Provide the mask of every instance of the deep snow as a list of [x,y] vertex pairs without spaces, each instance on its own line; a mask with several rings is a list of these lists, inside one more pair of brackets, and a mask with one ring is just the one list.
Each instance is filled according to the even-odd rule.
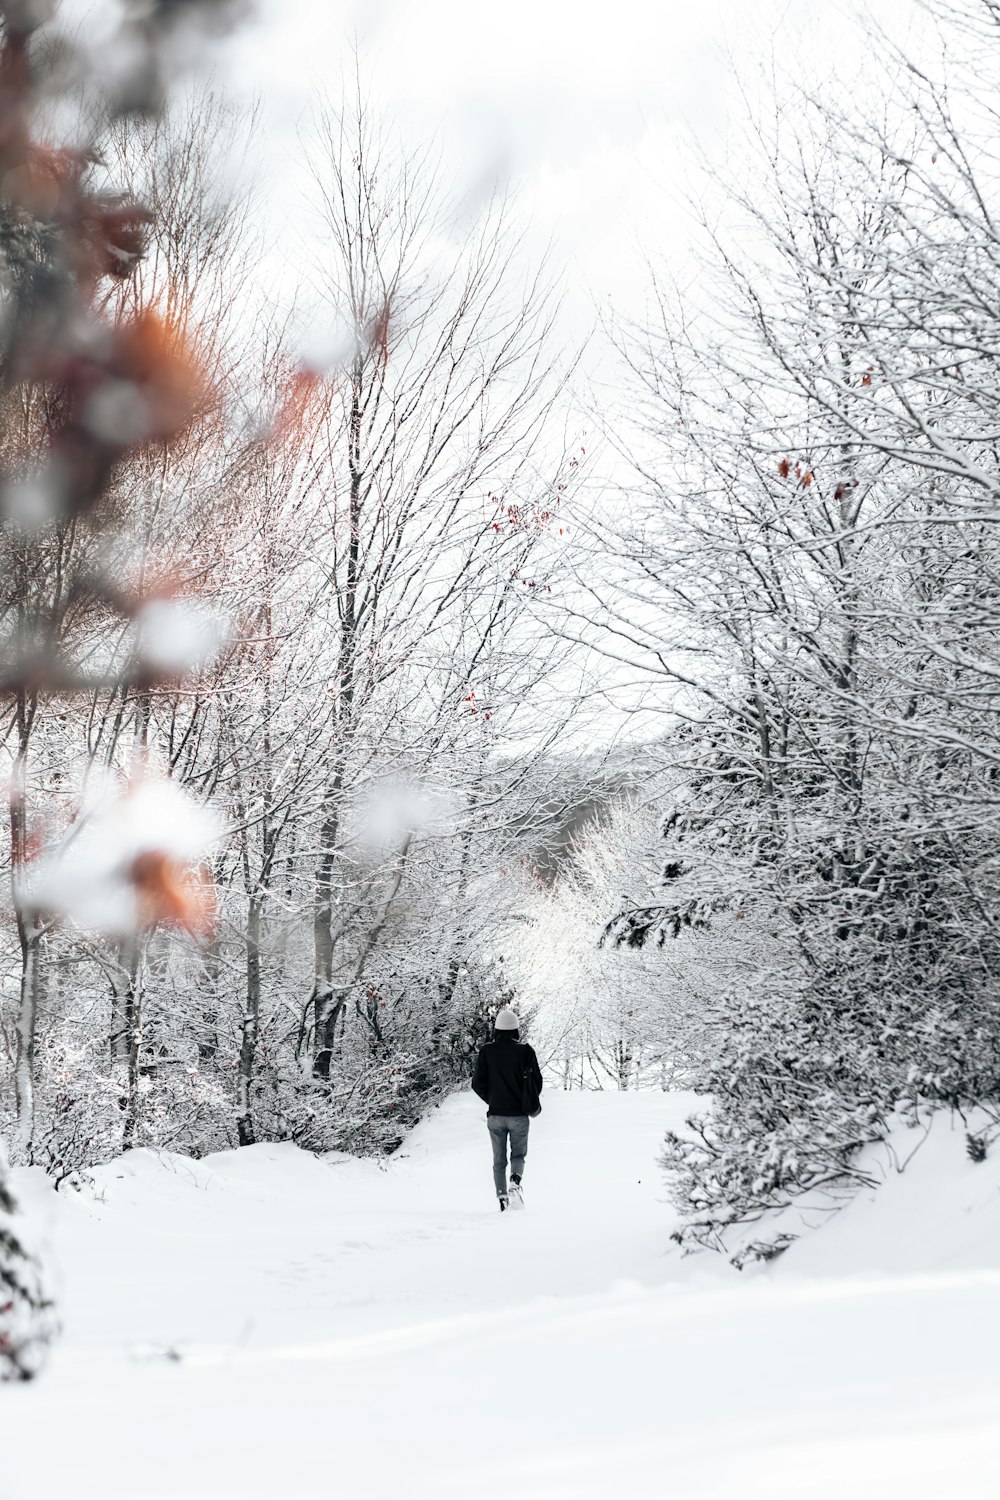
[[[901,1176],[887,1152],[869,1158],[888,1178],[878,1194],[861,1194],[838,1215],[808,1215],[818,1225],[772,1265],[737,1273],[718,1257],[679,1257],[655,1159],[663,1129],[679,1126],[693,1101],[677,1094],[548,1094],[530,1140],[524,1215],[496,1213],[482,1107],[472,1095],[457,1095],[421,1125],[389,1163],[312,1157],[289,1146],[261,1146],[193,1162],[140,1152],[93,1171],[94,1194],[53,1193],[33,1173],[21,1176],[22,1194],[50,1217],[52,1245],[63,1270],[64,1341],[44,1379],[0,1394],[0,1500],[262,1497],[556,1497],[627,1496],[741,1500],[993,1500],[1000,1491],[1000,1159],[974,1165],[964,1158],[962,1132],[942,1116]],[[922,1137],[903,1131],[895,1148],[909,1153]]]

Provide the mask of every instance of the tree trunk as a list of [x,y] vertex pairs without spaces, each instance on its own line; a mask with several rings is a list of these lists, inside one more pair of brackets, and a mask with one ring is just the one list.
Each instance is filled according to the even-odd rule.
[[34,922],[27,928],[22,921],[18,922],[22,960],[19,1006],[16,1033],[15,1082],[16,1121],[16,1142],[19,1158],[29,1165],[33,1163],[34,1115],[34,1060],[40,977],[40,930]]
[[246,1000],[243,1017],[238,1073],[236,1118],[239,1144],[243,1146],[255,1144],[250,1098],[259,1032],[261,994],[260,977],[261,898],[256,890],[250,896],[248,910],[246,949]]
[[212,937],[205,956],[203,971],[204,994],[201,1017],[202,1022],[197,1041],[199,1063],[202,1068],[212,1068],[216,1064],[218,1053],[218,985],[221,966],[220,940],[217,931]]
[[126,971],[127,977],[123,998],[123,1016],[126,1062],[126,1090],[122,1100],[124,1116],[123,1129],[123,1151],[127,1151],[137,1146],[141,1123],[141,1095],[140,1090],[141,1068],[143,996],[142,992],[143,958],[141,941],[136,938],[128,943]]
[[15,1086],[16,1121],[15,1140],[19,1156],[30,1165],[33,1155],[34,1119],[34,1057],[40,983],[40,950],[41,928],[36,918],[25,920],[19,887],[28,863],[29,846],[27,807],[26,762],[35,708],[22,691],[17,699],[18,751],[12,768],[9,798],[12,894],[21,956],[20,991],[16,1031]]
[[316,1077],[327,1081],[330,1076],[337,1011],[333,1001],[333,935],[332,926],[334,849],[339,823],[339,802],[335,802],[330,814],[324,822],[321,835],[322,851],[317,869],[313,926],[314,952],[314,979],[312,1001],[314,1016],[314,1047],[313,1070]]
[[131,973],[132,952],[134,945],[131,940],[118,944],[117,967],[111,978],[111,1011],[109,1041],[110,1062],[113,1069],[120,1064],[127,1064],[129,1049],[130,1002],[129,993],[132,984]]
[[330,1076],[336,1028],[346,1002],[333,1000],[333,877],[346,771],[346,754],[352,726],[356,684],[357,614],[360,553],[361,490],[363,471],[361,448],[364,366],[362,331],[357,332],[357,349],[352,370],[352,395],[348,437],[350,481],[349,524],[346,583],[342,599],[338,667],[337,731],[340,737],[339,755],[325,800],[314,907],[314,1075],[326,1081]]

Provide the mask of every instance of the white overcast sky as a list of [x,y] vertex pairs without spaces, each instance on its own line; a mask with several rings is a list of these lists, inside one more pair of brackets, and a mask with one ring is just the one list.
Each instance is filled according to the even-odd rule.
[[[272,239],[282,238],[290,224],[308,235],[302,136],[319,92],[336,98],[357,46],[371,99],[415,146],[438,141],[459,197],[509,182],[530,221],[537,248],[552,244],[572,312],[580,323],[592,322],[595,302],[610,298],[626,313],[638,310],[643,277],[640,247],[654,255],[682,249],[685,232],[670,193],[687,178],[694,142],[712,157],[727,152],[739,104],[735,73],[752,80],[756,66],[774,64],[777,80],[804,81],[813,89],[849,90],[870,53],[865,34],[874,23],[913,43],[922,27],[919,0],[533,0],[247,0],[248,19],[206,51],[205,64],[234,93],[261,100],[265,122],[254,143],[252,163]],[[62,0],[61,15],[98,54],[122,0]],[[262,268],[266,280],[282,269],[277,255]]]
[[[226,81],[263,97],[266,121],[256,161],[273,224],[303,221],[299,137],[318,89],[337,95],[356,38],[374,99],[414,142],[438,138],[459,193],[503,177],[514,181],[540,247],[551,239],[574,317],[585,322],[595,300],[610,297],[627,311],[636,309],[639,246],[669,251],[678,231],[669,192],[690,161],[692,135],[710,153],[724,150],[735,100],[732,59],[743,69],[774,56],[780,76],[812,81],[849,77],[865,47],[857,0],[551,0],[256,0],[253,18],[222,44],[217,64]],[[869,0],[868,11],[898,34],[918,12],[917,0]]]

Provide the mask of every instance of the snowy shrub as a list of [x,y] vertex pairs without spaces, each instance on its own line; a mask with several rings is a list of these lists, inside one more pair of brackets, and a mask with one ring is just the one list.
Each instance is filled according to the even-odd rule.
[[704,1078],[704,1087],[716,1100],[710,1113],[690,1119],[688,1134],[667,1134],[662,1159],[674,1199],[688,1220],[674,1236],[679,1243],[725,1249],[724,1231],[730,1225],[759,1216],[764,1209],[784,1207],[800,1192],[839,1181],[850,1174],[853,1155],[867,1142],[879,1138],[884,1130],[883,1102],[874,1077],[868,1085],[856,1075],[850,1043],[820,1036],[806,1010],[787,1003],[770,1007],[765,1003],[733,1018],[732,1033]]
[[[801,838],[795,846],[759,855],[754,879],[738,898],[745,920],[772,931],[770,964],[759,959],[722,1003],[727,1018],[698,1086],[715,1100],[710,1113],[690,1122],[690,1133],[667,1138],[663,1159],[674,1197],[691,1218],[677,1235],[682,1243],[723,1247],[725,1227],[788,1203],[797,1193],[850,1178],[857,1150],[882,1134],[892,1111],[929,1102],[960,1108],[996,1097],[1000,1078],[1000,951],[987,931],[972,948],[965,939],[971,872],[911,816],[905,838],[876,811],[851,867],[827,842]],[[696,841],[675,823],[669,831],[671,846],[696,863]],[[651,929],[673,911],[666,903],[647,911]],[[728,908],[734,899],[720,887],[714,905]],[[698,941],[711,947],[716,915]]]
[[44,1288],[43,1276],[37,1261],[25,1242],[23,1223],[17,1212],[16,1202],[7,1180],[7,1164],[0,1145],[0,1379],[29,1379],[36,1375],[44,1363],[48,1347],[58,1327],[53,1305]]
[[338,1070],[337,1082],[319,1079],[297,1070],[261,1070],[254,1087],[253,1105],[261,1139],[292,1140],[296,1145],[313,1152],[341,1151],[359,1155],[384,1155],[395,1151],[426,1106],[426,1100],[411,1092],[411,1059],[398,1055],[379,1064],[373,1063],[356,1071]]
[[191,1060],[167,1059],[156,1061],[154,1056],[146,1066],[139,1085],[140,1104],[137,1143],[155,1149],[174,1151],[198,1158],[215,1151],[230,1149],[237,1144],[231,1093],[218,1075],[205,1076]]
[[32,1152],[33,1164],[41,1166],[57,1185],[78,1170],[115,1157],[121,1147],[122,1083],[116,1081],[96,1062],[95,1049],[60,1042],[58,1036],[49,1036],[36,1059],[40,1088]]

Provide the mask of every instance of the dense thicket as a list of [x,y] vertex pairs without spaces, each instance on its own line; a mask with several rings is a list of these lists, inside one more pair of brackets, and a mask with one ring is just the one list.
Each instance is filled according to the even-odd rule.
[[995,1101],[1000,1091],[1000,947],[998,943],[998,649],[1000,361],[1000,246],[993,210],[1000,173],[991,79],[1000,61],[995,9],[971,4],[948,14],[949,85],[886,53],[881,79],[893,81],[881,128],[805,96],[754,130],[752,188],[732,184],[705,240],[714,278],[693,300],[657,285],[657,320],[623,339],[641,412],[644,495],[615,539],[630,617],[614,621],[620,637],[676,683],[686,727],[675,739],[676,801],[663,818],[660,881],[618,912],[611,930],[632,944],[699,929],[708,949],[720,924],[748,921],[767,941],[749,946],[717,1056],[700,1080],[716,1101],[691,1137],[668,1139],[665,1158],[676,1194],[693,1215],[685,1236],[716,1245],[726,1224],[850,1171],[853,1154],[898,1107]]

